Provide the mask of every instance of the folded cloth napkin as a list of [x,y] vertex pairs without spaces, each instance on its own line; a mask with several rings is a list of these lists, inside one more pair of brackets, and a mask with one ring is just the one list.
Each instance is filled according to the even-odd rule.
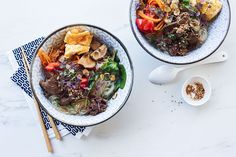
[[[33,95],[30,87],[26,72],[24,68],[21,47],[20,47],[13,50],[7,52],[8,58],[15,72],[11,77],[11,80],[18,86],[22,89],[23,93],[28,104],[34,113],[34,114],[36,118],[36,112],[34,106],[35,105],[32,98]],[[68,134],[72,134],[74,136],[80,139],[83,135],[88,136],[88,135],[92,129],[92,127],[81,127],[69,125],[61,122],[57,120],[55,120],[58,129],[62,136],[64,136]],[[41,37],[37,39],[26,44],[22,46],[25,52],[29,64],[31,64],[33,56],[34,56],[37,48],[40,44],[43,41],[44,37]],[[54,138],[55,136],[49,121],[47,117],[47,113],[43,110],[45,109],[40,108],[44,123],[47,130],[50,138]]]

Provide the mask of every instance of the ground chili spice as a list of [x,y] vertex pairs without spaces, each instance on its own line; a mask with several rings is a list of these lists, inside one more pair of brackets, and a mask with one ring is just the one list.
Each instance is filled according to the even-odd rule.
[[193,84],[188,84],[186,88],[186,92],[188,96],[189,95],[192,99],[197,100],[199,100],[203,98],[205,93],[205,90],[202,83],[198,82],[194,82]]

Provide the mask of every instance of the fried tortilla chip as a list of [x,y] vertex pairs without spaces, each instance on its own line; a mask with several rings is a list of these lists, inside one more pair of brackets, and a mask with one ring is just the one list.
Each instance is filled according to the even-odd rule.
[[79,55],[84,53],[88,52],[90,48],[89,46],[85,46],[77,44],[78,45],[72,45],[66,44],[65,47],[65,52],[64,56],[65,58],[69,58],[74,55],[77,54]]
[[205,14],[207,18],[208,21],[210,21],[221,11],[222,7],[222,2],[219,0],[209,0],[201,1],[203,0],[198,0],[198,2],[202,4],[202,7],[200,11],[201,11],[201,14]]
[[87,46],[91,46],[90,45],[92,41],[93,35],[88,35],[86,36],[82,39],[80,40],[79,44]]
[[65,37],[64,42],[71,45],[75,45],[80,44],[80,45],[89,46],[91,43],[93,36],[89,31],[82,31],[78,29],[74,29],[72,30],[71,30],[67,32]]

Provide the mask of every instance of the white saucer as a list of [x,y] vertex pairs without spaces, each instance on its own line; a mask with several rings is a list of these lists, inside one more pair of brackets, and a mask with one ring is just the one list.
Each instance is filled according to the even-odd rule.
[[[192,106],[201,106],[205,104],[205,103],[209,101],[212,91],[212,90],[211,86],[209,82],[206,78],[199,76],[196,76],[192,77],[185,81],[185,82],[182,87],[181,91],[182,97],[186,103],[187,103]],[[194,82],[198,82],[202,83],[203,86],[205,90],[205,93],[203,98],[199,100],[195,100],[190,97],[186,92],[186,88],[188,84],[193,84]]]

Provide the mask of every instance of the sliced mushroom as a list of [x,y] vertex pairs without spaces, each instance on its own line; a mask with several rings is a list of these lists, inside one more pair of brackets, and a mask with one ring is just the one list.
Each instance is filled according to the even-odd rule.
[[92,40],[92,42],[90,46],[93,51],[99,48],[102,44],[96,40]]
[[89,68],[90,69],[95,67],[96,66],[96,62],[93,60],[91,58],[89,54],[84,54],[80,59],[78,62],[78,64],[82,65],[83,66],[85,67],[83,68]]
[[202,43],[207,39],[208,35],[207,29],[205,28],[201,28],[199,31],[199,39],[200,43]]
[[107,51],[107,47],[104,43],[103,45],[98,48],[98,49],[91,53],[91,57],[95,60],[98,60],[102,58],[106,55]]

